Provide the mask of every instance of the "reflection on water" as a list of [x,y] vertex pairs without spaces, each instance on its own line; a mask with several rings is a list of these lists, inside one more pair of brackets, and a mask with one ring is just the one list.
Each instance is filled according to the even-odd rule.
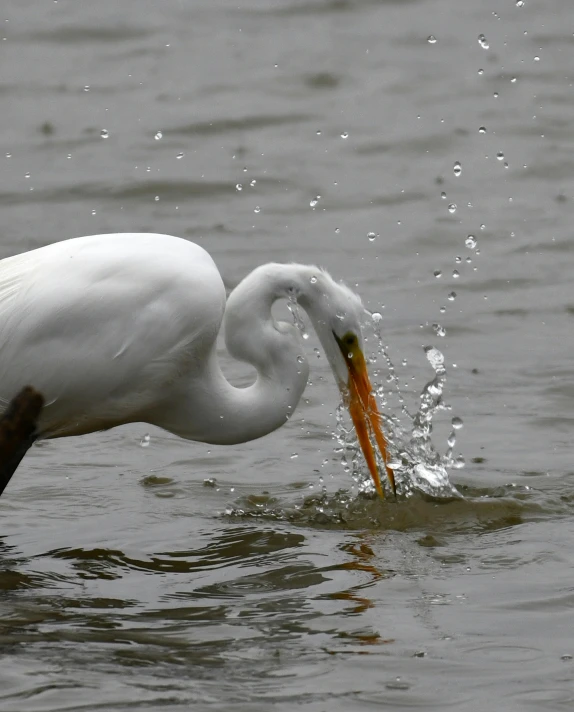
[[[0,700],[47,702],[49,690],[58,691],[58,704],[73,705],[78,690],[98,690],[115,704],[128,701],[130,689],[138,689],[138,700],[152,700],[157,705],[191,702],[210,680],[222,684],[217,699],[282,699],[269,688],[269,679],[298,679],[305,689],[306,668],[326,670],[319,660],[383,655],[378,664],[387,689],[410,690],[418,674],[409,662],[410,674],[387,675],[389,653],[414,662],[429,655],[439,639],[432,631],[441,624],[435,608],[463,606],[469,600],[443,578],[447,571],[481,580],[481,567],[487,574],[541,564],[543,560],[532,548],[528,557],[518,542],[529,537],[526,527],[539,520],[572,517],[572,497],[545,496],[528,489],[510,486],[493,491],[464,488],[464,498],[441,503],[414,496],[403,502],[381,502],[377,496],[306,496],[302,505],[280,511],[262,511],[246,499],[229,515],[212,520],[211,532],[192,548],[144,551],[70,546],[27,558],[3,540],[0,640],[4,650],[19,661],[4,677]],[[511,531],[515,546],[503,554],[496,542]],[[400,604],[396,595],[407,586],[411,593]],[[479,535],[483,543],[469,547],[469,538]],[[502,654],[496,645],[485,656]]]
[[[14,545],[2,541],[0,640],[4,650],[18,661],[2,679],[4,700],[32,699],[43,705],[49,690],[58,691],[58,704],[73,705],[77,690],[99,690],[97,701],[127,702],[134,684],[140,701],[151,700],[157,705],[191,702],[210,680],[219,684],[217,699],[281,700],[281,693],[273,694],[269,679],[299,679],[303,696],[309,667],[334,680],[320,660],[383,655],[378,664],[387,689],[410,689],[419,673],[411,662],[438,653],[436,627],[447,637],[451,626],[436,613],[436,607],[468,606],[468,594],[489,575],[544,564],[543,551],[532,546],[536,521],[571,521],[573,501],[564,482],[564,495],[511,485],[494,490],[463,488],[464,498],[441,503],[415,495],[404,501],[381,501],[377,496],[344,494],[305,496],[301,503],[286,507],[285,498],[245,497],[227,514],[211,520],[209,531],[191,548],[112,549],[101,547],[64,547],[31,556],[21,554]],[[384,674],[390,663],[400,650],[401,674]],[[463,593],[444,577],[470,576]],[[500,548],[501,536],[507,541],[506,554]],[[500,647],[493,645],[491,655],[500,655]],[[411,592],[399,602],[404,587]],[[411,671],[404,685],[404,669]]]
[[[261,680],[295,661],[297,654],[305,653],[305,638],[325,635],[320,618],[343,614],[354,617],[375,604],[368,598],[367,588],[393,573],[381,570],[374,553],[363,536],[338,548],[339,563],[297,560],[297,550],[305,544],[305,536],[295,531],[259,529],[243,525],[228,527],[213,536],[209,545],[195,550],[169,552],[138,559],[123,552],[101,549],[68,549],[45,553],[54,569],[64,564],[58,575],[60,588],[69,590],[67,594],[50,595],[51,576],[28,581],[27,594],[14,602],[11,615],[0,623],[0,636],[6,651],[26,644],[34,659],[45,664],[57,657],[61,670],[52,672],[54,679],[51,689],[77,689],[69,683],[76,669],[89,664],[87,685],[98,674],[121,676],[122,669],[147,668],[145,688],[157,692],[163,682],[177,677],[191,680],[178,689],[190,691],[198,674],[203,679],[219,679],[223,668],[228,686],[243,679],[253,660],[257,660]],[[120,592],[132,572],[154,576],[165,593],[153,603],[148,600],[146,588],[131,588],[134,598],[89,595],[84,585],[100,581]],[[350,625],[348,630],[340,630],[329,653],[352,652],[354,646],[377,645],[385,642],[378,633]],[[26,696],[40,700],[48,688],[42,683],[27,689]],[[193,572],[214,574],[202,586],[187,574]],[[332,585],[341,573],[349,584],[342,589]],[[367,574],[366,581],[351,583],[355,574]],[[18,699],[18,693],[10,688],[10,699]],[[30,653],[23,658],[30,663]]]

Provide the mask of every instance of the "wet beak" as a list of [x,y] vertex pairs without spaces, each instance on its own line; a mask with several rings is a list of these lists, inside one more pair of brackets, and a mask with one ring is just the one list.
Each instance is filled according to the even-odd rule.
[[351,346],[347,345],[335,335],[336,340],[347,365],[349,374],[348,387],[348,405],[350,414],[354,424],[359,442],[377,491],[380,496],[384,496],[381,484],[375,453],[372,441],[373,436],[382,457],[387,475],[393,491],[396,495],[396,488],[393,470],[388,465],[388,453],[387,442],[382,430],[382,418],[379,412],[369,377],[367,367],[363,353],[356,340]]

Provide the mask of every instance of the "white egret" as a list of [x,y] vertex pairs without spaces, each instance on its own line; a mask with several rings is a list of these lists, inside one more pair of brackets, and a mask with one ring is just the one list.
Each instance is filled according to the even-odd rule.
[[[0,261],[0,397],[3,408],[23,387],[30,385],[43,396],[45,404],[38,419],[37,438],[76,436],[133,422],[147,422],[187,439],[216,444],[235,444],[259,438],[280,427],[292,415],[307,383],[308,367],[298,327],[272,317],[272,304],[281,297],[297,301],[310,317],[349,408],[363,452],[378,493],[382,495],[374,444],[378,447],[394,490],[394,476],[387,464],[386,441],[364,358],[360,321],[365,311],[358,296],[318,267],[295,264],[265,264],[255,269],[232,291],[227,301],[223,281],[209,253],[194,243],[168,235],[127,233],[87,236],[56,243]],[[230,356],[253,365],[257,372],[253,385],[242,388],[232,386],[223,375],[216,353],[216,340],[221,326]],[[16,468],[17,461],[0,483],[0,494]]]

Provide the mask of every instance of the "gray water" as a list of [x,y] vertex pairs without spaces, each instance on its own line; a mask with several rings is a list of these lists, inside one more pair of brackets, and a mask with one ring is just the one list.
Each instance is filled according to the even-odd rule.
[[[39,445],[30,452],[0,503],[0,710],[6,711],[165,709],[332,712],[362,710],[571,710],[574,704],[574,555],[573,551],[574,313],[574,132],[574,15],[571,0],[462,2],[458,0],[133,0],[92,2],[5,0],[0,15],[0,257],[82,234],[139,230],[170,233],[197,241],[212,254],[230,288],[255,265],[268,261],[318,262],[357,289],[370,310],[382,312],[384,340],[408,409],[416,412],[420,392],[433,374],[422,347],[434,346],[444,353],[448,376],[443,399],[452,407],[433,418],[435,447],[444,453],[452,416],[463,418],[453,456],[464,455],[466,467],[449,473],[464,499],[439,502],[424,496],[383,502],[360,495],[334,438],[338,395],[324,357],[316,358],[310,338],[311,383],[292,422],[263,440],[224,449],[189,443],[143,425]],[[250,374],[221,354],[231,378],[246,383]],[[401,415],[393,383],[387,398],[388,413]]]

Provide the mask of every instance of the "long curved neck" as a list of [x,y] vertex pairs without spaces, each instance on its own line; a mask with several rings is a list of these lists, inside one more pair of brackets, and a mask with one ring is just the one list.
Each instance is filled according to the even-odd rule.
[[262,437],[283,425],[293,413],[305,388],[308,375],[308,367],[298,329],[291,324],[275,320],[272,315],[272,305],[277,299],[291,295],[294,286],[301,288],[310,278],[312,268],[299,265],[281,265],[269,264],[258,268],[244,279],[229,296],[222,326],[227,348],[231,356],[254,366],[257,373],[253,384],[244,388],[238,388],[229,383],[222,371],[214,347],[200,374],[190,382],[187,391],[182,393],[167,429],[185,438],[216,444],[234,444]]

